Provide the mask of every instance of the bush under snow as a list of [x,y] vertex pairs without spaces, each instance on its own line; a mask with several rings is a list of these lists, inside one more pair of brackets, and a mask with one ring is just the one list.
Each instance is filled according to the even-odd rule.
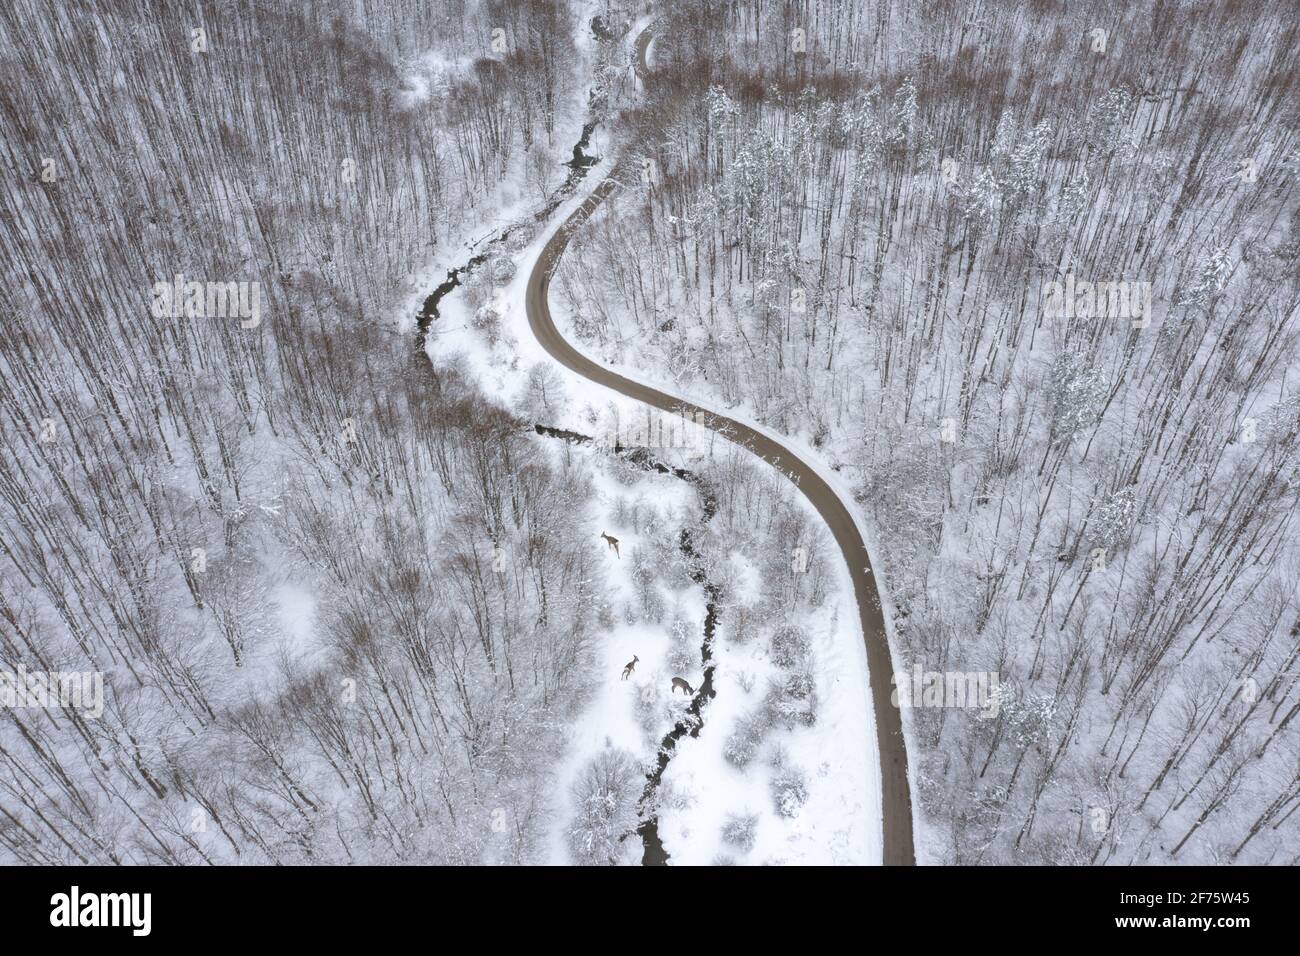
[[622,846],[622,838],[636,829],[638,823],[637,806],[644,781],[644,774],[632,754],[625,750],[608,747],[589,762],[574,784],[573,797],[578,811],[568,831],[569,846],[577,863],[583,865],[602,865],[615,863]]

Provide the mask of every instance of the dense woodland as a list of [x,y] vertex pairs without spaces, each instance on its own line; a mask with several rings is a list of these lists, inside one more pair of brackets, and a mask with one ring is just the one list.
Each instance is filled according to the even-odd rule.
[[[682,3],[661,10],[647,103],[626,135],[627,185],[584,230],[557,281],[577,335],[606,360],[640,368],[809,441],[850,481],[880,540],[879,560],[897,612],[893,651],[898,668],[1001,674],[1001,708],[993,721],[956,709],[914,709],[907,714],[924,861],[972,863],[1297,862],[1300,792],[1300,552],[1295,548],[1300,412],[1296,395],[1300,169],[1295,114],[1300,38],[1292,9],[1263,3],[780,2]],[[1059,318],[1043,307],[1047,282],[1150,282],[1153,312],[1142,322],[1096,308]]]
[[[583,514],[588,482],[452,366],[435,367],[415,349],[410,317],[397,315],[415,273],[470,230],[498,184],[531,164],[558,168],[571,147],[557,139],[558,102],[583,104],[587,82],[573,47],[572,10],[560,3],[47,2],[22,0],[0,6],[0,134],[11,183],[4,192],[0,340],[0,669],[104,671],[107,712],[95,722],[73,711],[0,710],[0,861],[25,863],[446,862],[533,861],[547,795],[544,768],[559,749],[601,600],[589,545],[563,516]],[[152,286],[175,276],[259,284],[262,320],[254,329],[234,318],[154,316]],[[285,587],[311,596],[308,636],[278,612]]]

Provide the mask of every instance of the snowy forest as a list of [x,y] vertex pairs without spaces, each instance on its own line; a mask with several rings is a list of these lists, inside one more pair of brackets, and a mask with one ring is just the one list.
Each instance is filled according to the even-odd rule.
[[[555,3],[318,5],[255,3],[19,3],[0,9],[6,82],[0,92],[8,166],[25,172],[5,194],[2,374],[4,430],[0,664],[9,669],[106,672],[105,713],[93,722],[72,711],[6,709],[0,734],[0,857],[22,863],[384,862],[516,862],[527,858],[546,799],[542,770],[559,744],[599,598],[591,551],[561,518],[584,502],[584,479],[527,437],[516,418],[451,367],[434,368],[392,320],[430,251],[475,226],[474,209],[509,170],[558,141],[548,105],[575,85],[571,13]],[[151,310],[153,284],[176,275],[259,284],[262,319],[156,317]],[[416,70],[434,36],[470,69]],[[488,56],[496,23],[520,40],[507,69]],[[412,103],[434,79],[448,87],[421,109]]]
[[[900,669],[1000,673],[1002,705],[995,720],[934,708],[909,711],[918,814],[930,831],[919,858],[953,863],[1297,862],[1300,791],[1300,604],[1295,525],[1300,405],[1295,389],[1300,224],[1296,127],[1297,27],[1291,10],[1260,4],[921,4],[835,4],[672,4],[658,47],[651,103],[637,115],[633,185],[605,206],[561,270],[577,334],[606,360],[646,368],[807,441],[848,477],[877,534],[897,617],[894,653]],[[1078,281],[1069,309],[1053,308],[1051,284]],[[1140,283],[1146,294],[1119,304],[1113,287]]]
[[[0,864],[406,864],[880,863],[884,706],[900,707],[910,789],[909,852],[918,864],[1300,864],[1300,339],[1300,152],[1296,117],[1300,24],[1286,5],[1200,0],[1073,4],[1051,0],[217,0],[15,0],[0,6],[0,134],[10,175],[0,226],[0,674],[103,675],[101,712],[0,698]],[[762,430],[839,490],[868,541],[894,673],[989,674],[995,689],[981,707],[882,702],[869,672],[851,563],[802,489],[744,444],[686,417],[671,439],[634,395],[585,379],[534,334],[538,277],[560,333],[591,361]]]

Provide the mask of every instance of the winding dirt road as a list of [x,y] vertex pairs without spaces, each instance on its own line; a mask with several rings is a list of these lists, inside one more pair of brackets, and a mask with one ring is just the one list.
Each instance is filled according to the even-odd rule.
[[[621,186],[616,180],[606,177],[549,238],[529,277],[526,289],[526,310],[530,328],[541,346],[559,363],[585,378],[671,414],[695,417],[733,442],[741,444],[789,477],[824,519],[841,550],[850,573],[866,648],[880,759],[883,841],[883,864],[910,865],[915,863],[906,750],[899,709],[891,703],[893,666],[880,601],[870,567],[868,552],[847,505],[817,471],[782,443],[742,423],[620,375],[586,357],[564,339],[554,323],[548,304],[549,283],[573,233],[580,228],[604,199]],[[645,56],[652,35],[647,28],[636,42],[638,74],[647,75]]]

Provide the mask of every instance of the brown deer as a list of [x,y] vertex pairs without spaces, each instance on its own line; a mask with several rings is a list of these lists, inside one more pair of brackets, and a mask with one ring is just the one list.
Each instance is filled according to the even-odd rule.
[[681,688],[686,696],[693,696],[694,690],[687,681],[679,677],[672,677],[672,690],[669,692],[674,694],[677,689]]
[[633,659],[625,665],[622,674],[622,679],[625,680],[633,673],[635,665],[639,659],[635,654]]
[[619,539],[613,537],[604,532],[602,532],[600,536],[606,541],[609,547],[613,549],[617,557],[622,557],[619,553]]

